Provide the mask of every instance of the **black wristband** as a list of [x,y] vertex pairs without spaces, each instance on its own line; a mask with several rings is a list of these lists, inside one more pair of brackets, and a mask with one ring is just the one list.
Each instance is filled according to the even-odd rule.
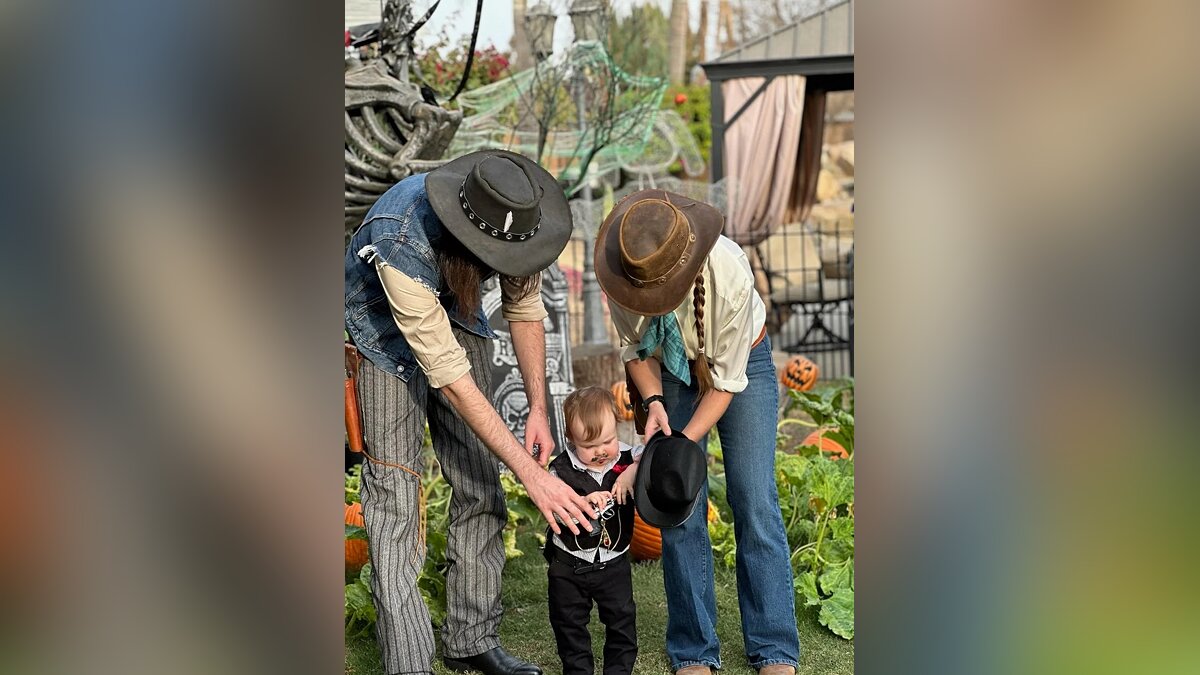
[[664,395],[658,394],[649,397],[643,400],[641,406],[644,412],[648,413],[650,405],[655,401],[662,402],[665,409],[665,400]]

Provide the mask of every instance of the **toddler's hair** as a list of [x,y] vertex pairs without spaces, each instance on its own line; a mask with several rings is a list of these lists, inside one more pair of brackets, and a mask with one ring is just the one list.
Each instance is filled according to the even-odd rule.
[[[573,442],[586,443],[596,439],[603,430],[605,415],[612,415],[615,421],[620,419],[620,413],[614,396],[609,390],[593,386],[576,390],[565,399],[563,409],[566,435]],[[584,438],[572,438],[572,425],[577,419],[584,434]]]

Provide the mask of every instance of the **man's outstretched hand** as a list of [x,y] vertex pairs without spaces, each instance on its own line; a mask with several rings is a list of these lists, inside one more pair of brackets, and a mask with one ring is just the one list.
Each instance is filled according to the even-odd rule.
[[[581,529],[591,533],[592,529],[588,522],[590,513],[594,510],[585,498],[577,494],[560,479],[552,475],[539,467],[528,476],[521,479],[531,499],[538,508],[554,533],[561,535],[564,527],[575,535],[579,535]],[[562,526],[554,519],[555,514],[562,520]],[[573,519],[581,525],[576,525]]]

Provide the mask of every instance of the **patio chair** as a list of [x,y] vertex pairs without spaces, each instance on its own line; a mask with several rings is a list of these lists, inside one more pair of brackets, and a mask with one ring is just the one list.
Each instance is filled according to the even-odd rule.
[[822,232],[820,228],[801,223],[792,223],[782,228],[754,248],[765,284],[768,303],[768,328],[780,349],[789,352],[815,353],[848,350],[853,371],[853,239],[837,232]]

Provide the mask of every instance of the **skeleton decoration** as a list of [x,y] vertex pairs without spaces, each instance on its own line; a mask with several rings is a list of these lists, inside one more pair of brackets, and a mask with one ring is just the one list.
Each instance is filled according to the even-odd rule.
[[436,168],[445,162],[441,159],[462,120],[462,113],[440,107],[415,84],[409,81],[408,70],[413,55],[412,40],[414,30],[409,0],[388,0],[382,14],[380,58],[365,64],[352,61],[345,74],[345,223],[348,237],[380,195],[397,182],[411,175]]

